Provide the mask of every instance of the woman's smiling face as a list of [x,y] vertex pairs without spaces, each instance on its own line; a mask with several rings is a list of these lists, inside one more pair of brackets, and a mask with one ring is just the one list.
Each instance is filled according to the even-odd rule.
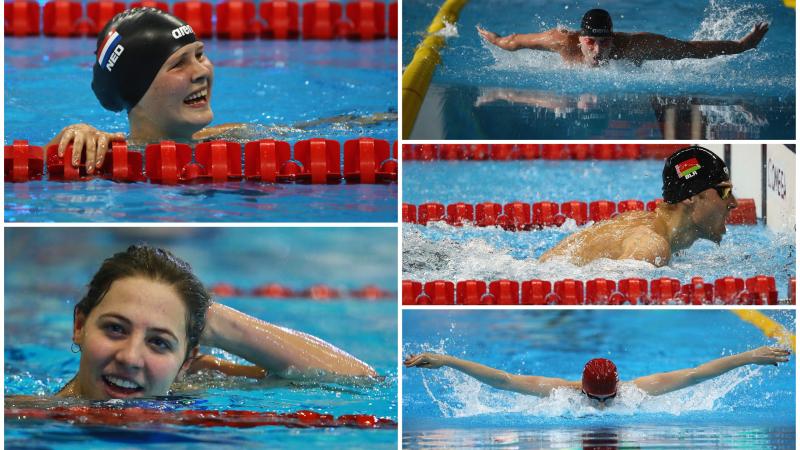
[[115,280],[101,301],[87,316],[79,312],[75,316],[73,341],[81,347],[80,368],[75,380],[81,397],[93,400],[116,398],[150,397],[167,394],[173,382],[181,371],[189,364],[185,362],[187,350],[186,322],[187,308],[172,286],[144,277],[135,276]]
[[200,130],[213,120],[213,113],[210,106],[210,100],[214,74],[213,66],[204,52],[204,44],[198,41],[184,46],[171,55],[162,66],[152,83],[140,101],[131,110],[129,118],[140,123],[135,126],[132,122],[132,128],[145,128],[149,134],[160,134],[159,139],[170,139],[191,138],[192,134]]

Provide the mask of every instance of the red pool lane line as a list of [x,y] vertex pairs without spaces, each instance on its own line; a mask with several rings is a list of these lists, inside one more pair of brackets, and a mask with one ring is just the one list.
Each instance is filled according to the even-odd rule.
[[[319,1],[307,1],[301,5],[296,1],[277,0],[260,2],[258,10],[251,0],[224,0],[214,6],[213,2],[194,0],[175,2],[172,13],[188,23],[200,38],[212,37],[212,22],[217,24],[213,30],[218,38],[236,40],[261,38],[266,39],[303,39],[321,40],[344,39],[365,41],[389,38],[397,39],[398,18],[396,1],[387,5],[384,1],[362,0],[346,3],[344,9],[341,2]],[[41,9],[38,2],[30,0],[16,0],[6,3],[5,22],[5,36],[10,37],[35,36],[42,32],[45,36],[64,37],[95,36],[102,30],[102,26],[125,8],[125,3],[112,1],[88,1],[85,12],[81,2],[74,0],[50,0]],[[160,9],[170,12],[167,2],[147,2]],[[130,7],[142,6],[143,2],[133,2]]]
[[391,419],[362,414],[342,415],[337,418],[332,415],[303,410],[292,413],[283,413],[233,410],[210,411],[196,410],[168,411],[135,407],[125,408],[115,408],[80,406],[56,407],[44,409],[36,408],[5,408],[5,420],[55,420],[84,425],[103,425],[118,426],[152,424],[165,424],[194,426],[247,428],[263,426],[281,426],[291,428],[337,428],[341,427],[365,429],[397,429],[397,423]]
[[[169,185],[182,184],[213,183],[242,180],[275,183],[337,184],[341,183],[384,184],[396,183],[398,170],[396,142],[392,148],[387,140],[362,138],[345,141],[343,153],[338,141],[318,138],[295,142],[293,156],[288,142],[266,139],[242,144],[222,140],[199,143],[193,149],[190,145],[164,141],[146,146],[144,153],[128,150],[126,141],[114,142],[105,157],[103,165],[92,174],[88,174],[84,153],[78,166],[71,165],[73,146],[68,145],[62,158],[57,155],[57,145],[50,145],[45,151],[22,140],[16,140],[4,147],[5,181],[24,182],[46,178],[52,181],[87,181],[97,177],[123,182],[145,182]],[[344,167],[342,171],[342,152]]]
[[315,300],[337,300],[346,298],[351,299],[359,299],[368,301],[379,300],[396,300],[396,294],[374,285],[367,285],[357,289],[346,291],[341,291],[326,284],[317,284],[301,290],[294,290],[287,286],[277,283],[266,283],[249,290],[237,287],[228,283],[218,283],[209,287],[210,291],[218,297],[249,296],[278,299],[283,298],[301,298]]
[[605,144],[409,144],[403,146],[402,157],[404,161],[488,161],[533,160],[537,159],[550,160],[614,160],[665,159],[678,150],[691,144]]
[[[402,222],[426,225],[432,222],[443,221],[454,226],[469,224],[480,227],[497,226],[509,231],[526,231],[553,226],[560,226],[568,219],[574,219],[578,225],[583,225],[590,221],[596,222],[612,218],[619,214],[630,211],[643,210],[653,211],[662,199],[651,200],[646,203],[640,200],[631,199],[620,201],[617,205],[613,201],[599,200],[590,202],[570,201],[559,204],[547,201],[543,201],[531,203],[513,202],[503,205],[491,202],[485,202],[474,205],[461,202],[445,205],[435,202],[431,202],[418,205],[402,203]],[[754,199],[737,199],[738,205],[730,214],[727,220],[727,224],[748,225],[757,225],[756,207]]]
[[[746,279],[728,276],[717,279],[712,283],[705,282],[702,277],[692,277],[688,283],[683,284],[677,279],[664,277],[648,281],[640,278],[630,278],[617,281],[600,278],[585,281],[566,279],[552,282],[545,280],[527,280],[522,282],[504,279],[488,282],[481,280],[463,280],[456,282],[445,280],[436,280],[423,283],[412,280],[402,280],[402,305],[609,305],[634,304],[656,305],[676,303],[691,305],[719,304],[736,305],[778,305],[778,295],[774,276],[757,275]],[[794,292],[795,278],[790,278],[788,285],[788,302],[794,305]]]

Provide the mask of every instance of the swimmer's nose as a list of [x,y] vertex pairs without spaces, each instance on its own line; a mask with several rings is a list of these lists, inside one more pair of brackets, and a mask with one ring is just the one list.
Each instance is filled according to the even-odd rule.
[[213,69],[210,66],[210,62],[208,65],[204,64],[197,60],[194,60],[193,64],[192,81],[195,82],[201,81],[210,78]]
[[118,350],[115,355],[115,360],[122,366],[128,369],[138,370],[144,366],[144,353],[145,349],[143,347],[144,343],[136,343],[133,339],[129,339],[122,342]]
[[736,198],[733,193],[734,192],[731,192],[729,200],[728,209],[732,210],[738,207],[738,202]]

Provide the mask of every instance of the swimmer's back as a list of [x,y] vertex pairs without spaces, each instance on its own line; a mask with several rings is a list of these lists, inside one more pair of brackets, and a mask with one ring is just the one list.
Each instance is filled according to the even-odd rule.
[[[618,259],[628,258],[638,244],[646,244],[650,241],[661,241],[663,238],[656,233],[656,217],[654,213],[639,211],[631,211],[619,215],[612,219],[600,222],[567,237],[541,256],[539,260],[543,262],[555,257],[566,257],[571,263],[581,266],[599,258]],[[650,245],[666,245],[665,239],[664,242],[654,242]],[[634,258],[638,259],[650,259],[648,258]],[[658,262],[650,261],[658,265]]]

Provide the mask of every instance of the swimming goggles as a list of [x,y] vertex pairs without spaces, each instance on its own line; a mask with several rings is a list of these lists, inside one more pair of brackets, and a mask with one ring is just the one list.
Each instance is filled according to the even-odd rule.
[[714,186],[713,189],[718,193],[719,197],[723,200],[725,200],[731,195],[732,191],[732,187],[730,186]]
[[604,396],[596,396],[588,393],[582,390],[582,393],[586,395],[588,398],[599,401],[599,402],[603,403],[608,400],[613,399],[618,394],[615,392],[612,394]]

